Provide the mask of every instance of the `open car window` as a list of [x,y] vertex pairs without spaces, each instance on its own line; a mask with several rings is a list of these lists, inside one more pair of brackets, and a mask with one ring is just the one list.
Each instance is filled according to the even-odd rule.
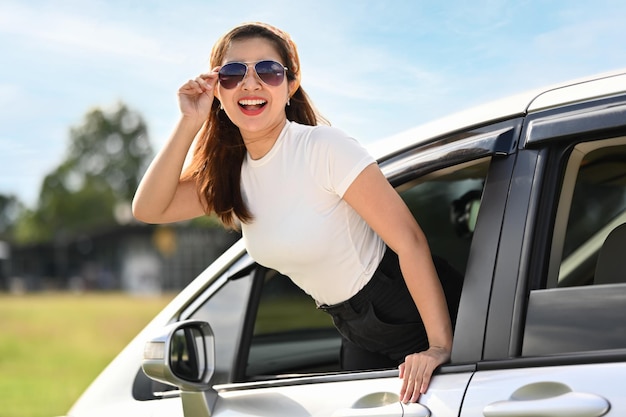
[[256,316],[254,321],[253,332],[246,369],[246,379],[257,380],[279,375],[292,374],[304,374],[339,371],[339,362],[340,337],[328,315],[317,308],[314,301],[287,277],[273,270],[260,269],[262,283]]

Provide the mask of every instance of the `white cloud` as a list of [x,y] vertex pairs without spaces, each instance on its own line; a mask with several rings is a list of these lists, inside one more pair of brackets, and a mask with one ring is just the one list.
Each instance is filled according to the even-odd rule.
[[165,51],[157,40],[139,33],[114,22],[101,20],[84,14],[63,12],[50,7],[43,10],[39,7],[13,3],[0,5],[0,32],[10,36],[21,36],[51,47],[62,48],[66,51],[72,51],[76,54],[103,54],[147,58],[155,61],[180,62],[181,56],[170,51]]

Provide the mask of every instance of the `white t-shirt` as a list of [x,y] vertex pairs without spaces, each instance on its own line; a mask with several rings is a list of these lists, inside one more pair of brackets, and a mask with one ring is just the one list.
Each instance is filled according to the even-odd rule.
[[288,121],[271,150],[262,159],[254,160],[248,155],[242,166],[242,195],[254,219],[248,224],[242,224],[242,233],[248,252],[259,264],[272,268],[289,277],[320,304],[332,305],[346,300],[358,292],[370,279],[384,255],[385,243],[341,197],[363,169],[375,161],[359,143],[336,128],[325,126],[307,126]]

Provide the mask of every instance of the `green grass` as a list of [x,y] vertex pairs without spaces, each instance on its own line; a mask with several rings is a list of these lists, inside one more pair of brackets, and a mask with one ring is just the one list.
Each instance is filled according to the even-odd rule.
[[0,417],[50,417],[64,415],[87,386],[120,351],[171,299],[171,295],[156,297],[138,297],[122,294],[86,294],[78,295],[58,293],[48,294],[40,294],[20,296],[0,295]]

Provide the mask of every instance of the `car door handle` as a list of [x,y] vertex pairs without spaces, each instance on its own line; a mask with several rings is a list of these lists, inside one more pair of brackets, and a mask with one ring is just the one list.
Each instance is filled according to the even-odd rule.
[[404,406],[399,400],[399,395],[389,392],[374,392],[361,397],[349,408],[338,410],[331,417],[398,417],[402,416],[407,417],[429,417],[431,414],[429,409],[423,405],[418,403],[412,403]]
[[430,417],[431,414],[429,409],[418,403],[403,406],[400,402],[390,404],[378,407],[360,408],[352,408],[340,410],[334,413],[332,417],[393,417],[391,416],[398,417],[402,416],[407,417]]
[[603,415],[608,412],[610,406],[607,400],[597,395],[587,393],[573,392],[566,392],[553,397],[536,399],[513,399],[495,402],[490,404],[484,408],[483,413],[484,417],[510,417],[514,416],[527,417],[541,416],[568,417],[598,417]]
[[359,408],[347,408],[344,410],[340,410],[333,414],[333,417],[393,417],[391,416],[397,417],[401,416],[408,417],[430,417],[430,410],[421,404],[417,403],[408,404],[403,406],[399,401],[397,403],[385,405],[379,407]]
[[403,412],[401,404],[398,402],[386,405],[364,408],[350,408],[339,410],[333,413],[332,417],[401,417]]

